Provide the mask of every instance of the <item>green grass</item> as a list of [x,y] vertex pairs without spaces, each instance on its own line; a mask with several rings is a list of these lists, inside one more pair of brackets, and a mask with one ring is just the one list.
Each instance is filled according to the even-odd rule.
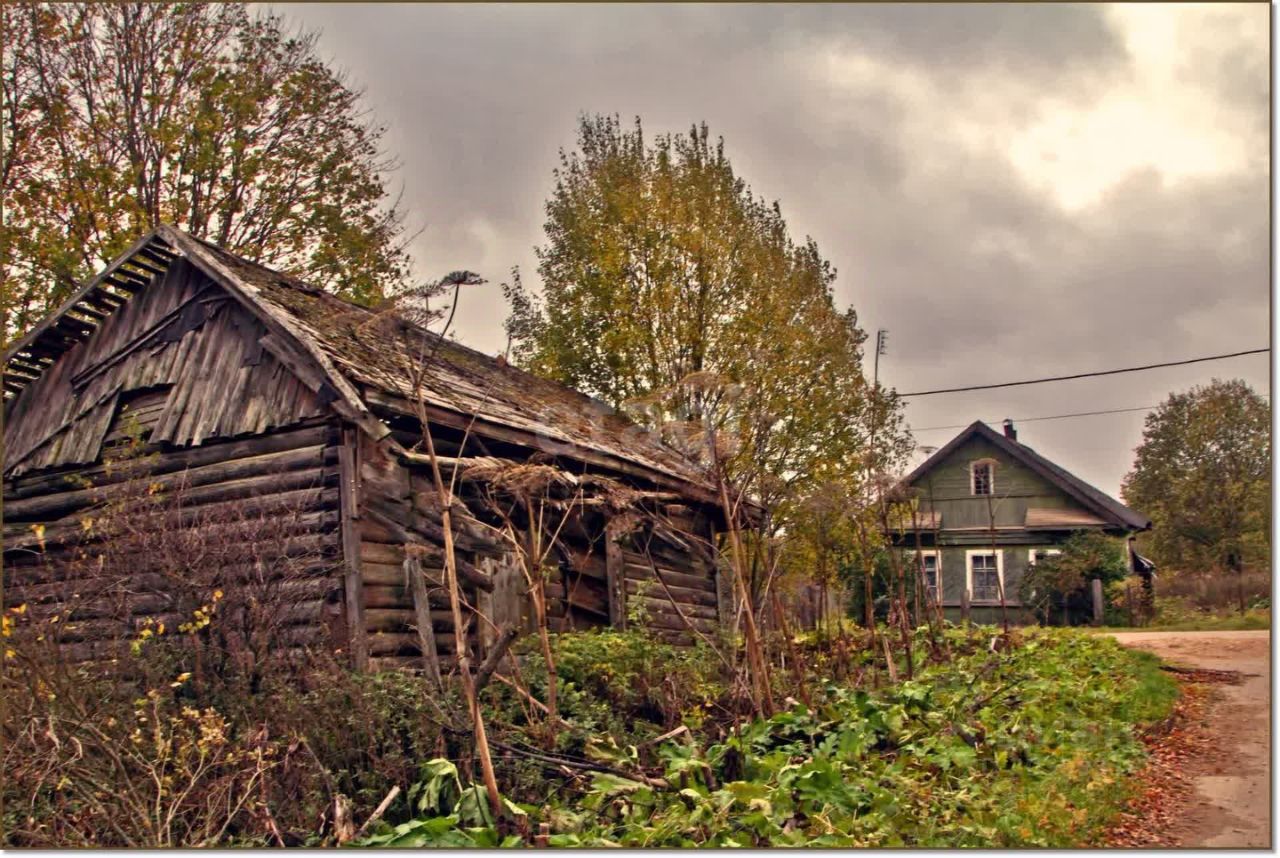
[[1093,631],[1109,633],[1138,632],[1230,631],[1267,630],[1271,628],[1270,611],[1261,609],[1251,609],[1243,615],[1237,613],[1223,616],[1209,616],[1172,622],[1156,623],[1141,627],[1113,626],[1095,627]]

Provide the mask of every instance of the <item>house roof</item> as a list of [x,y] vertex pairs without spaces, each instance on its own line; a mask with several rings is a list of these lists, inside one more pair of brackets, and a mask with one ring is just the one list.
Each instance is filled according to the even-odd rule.
[[1008,438],[980,421],[975,421],[910,473],[902,482],[912,487],[927,473],[944,461],[959,447],[970,440],[977,438],[987,441],[1055,486],[1099,518],[1103,524],[1128,530],[1145,530],[1151,528],[1151,521],[1038,453],[1030,447]]
[[372,414],[371,403],[393,407],[415,395],[405,372],[406,350],[429,346],[432,357],[423,390],[434,419],[452,414],[479,435],[494,434],[566,456],[684,486],[705,497],[711,492],[707,479],[688,458],[607,405],[556,382],[540,378],[426,330],[410,326],[404,336],[388,337],[375,327],[376,311],[344,300],[290,276],[252,262],[164,224],[142,238],[49,317],[3,352],[5,396],[16,395],[64,352],[92,334],[99,322],[147,284],[175,258],[184,256],[228,290],[266,324],[271,342],[263,343],[342,415],[378,439],[390,435],[388,426]]

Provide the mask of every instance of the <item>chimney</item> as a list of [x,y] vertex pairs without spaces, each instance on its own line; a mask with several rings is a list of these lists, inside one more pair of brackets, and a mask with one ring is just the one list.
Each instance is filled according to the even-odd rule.
[[1005,437],[1012,441],[1017,441],[1017,433],[1012,420],[1007,417],[1003,422],[1003,429]]

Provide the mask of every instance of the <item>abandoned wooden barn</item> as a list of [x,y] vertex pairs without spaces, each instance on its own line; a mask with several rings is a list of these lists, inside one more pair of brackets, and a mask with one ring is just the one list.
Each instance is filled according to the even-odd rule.
[[[27,604],[33,614],[62,612],[61,639],[81,659],[103,658],[143,627],[183,621],[175,590],[212,566],[219,588],[274,581],[287,604],[286,639],[291,647],[330,647],[363,669],[421,665],[433,650],[446,659],[454,650],[453,621],[442,586],[442,520],[417,415],[423,408],[445,480],[456,479],[453,532],[471,644],[482,650],[503,629],[532,623],[523,556],[539,555],[537,540],[547,541],[545,594],[549,626],[556,631],[625,624],[630,614],[677,641],[715,631],[732,611],[732,591],[719,574],[712,545],[723,520],[711,486],[695,465],[647,431],[588,397],[400,321],[386,329],[377,314],[163,225],[142,239],[5,353],[4,573],[7,605]],[[141,499],[121,515],[111,513],[122,498]]]

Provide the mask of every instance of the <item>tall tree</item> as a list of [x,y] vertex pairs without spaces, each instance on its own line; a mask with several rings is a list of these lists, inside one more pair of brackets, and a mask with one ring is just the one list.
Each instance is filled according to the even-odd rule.
[[139,233],[164,220],[251,258],[288,269],[325,289],[370,302],[408,275],[402,219],[386,188],[393,166],[378,149],[383,129],[369,122],[357,93],[316,55],[316,33],[289,33],[281,18],[270,14],[252,15],[240,4],[10,3],[0,8],[3,31],[3,145],[0,180],[5,212],[0,231],[0,339],[12,339],[68,295],[80,280],[124,249]]
[[615,117],[593,116],[581,120],[577,150],[562,153],[554,191],[547,204],[546,243],[537,250],[544,292],[539,303],[516,284],[508,287],[513,357],[529,368],[631,410],[657,426],[708,426],[730,442],[728,472],[770,508],[780,508],[828,478],[871,466],[878,455],[903,441],[899,409],[891,397],[877,395],[862,374],[863,333],[852,310],[838,310],[831,295],[835,272],[812,240],[793,242],[778,204],[759,199],[733,170],[721,139],[714,142],[705,123],[682,135],[661,135],[647,141],[639,119],[629,130]]
[[1214,381],[1210,384],[1172,395],[1148,417],[1133,469],[1126,477],[1121,490],[1126,502],[1153,519],[1149,548],[1158,564],[1177,570],[1228,569],[1240,572],[1246,565],[1269,566],[1270,553],[1270,410],[1267,403],[1244,380]]

